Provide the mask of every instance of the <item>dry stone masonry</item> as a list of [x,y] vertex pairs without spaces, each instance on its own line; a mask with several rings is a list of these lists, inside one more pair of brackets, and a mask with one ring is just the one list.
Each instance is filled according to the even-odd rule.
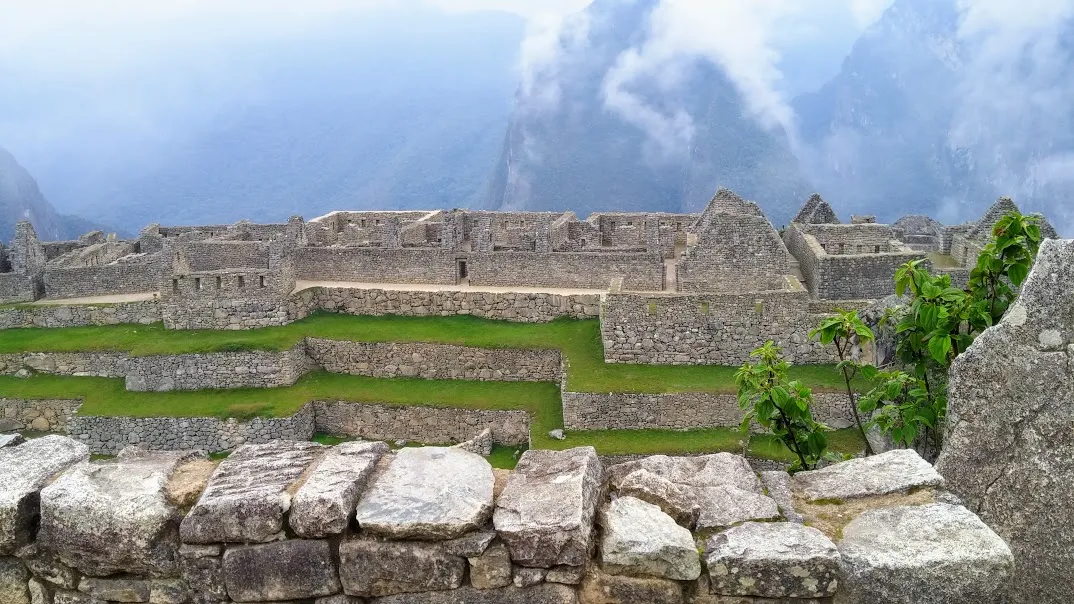
[[[430,447],[392,451],[383,443],[358,442],[329,447],[307,442],[283,441],[239,447],[228,459],[214,463],[197,452],[152,452],[132,447],[111,460],[89,461],[86,447],[66,437],[52,436],[0,449],[0,597],[5,604],[140,604],[175,604],[313,602],[321,604],[717,604],[754,602],[870,604],[996,604],[1007,602],[1014,560],[1007,545],[969,510],[946,502],[937,473],[912,453],[878,455],[870,465],[835,466],[787,479],[791,504],[807,518],[805,525],[777,512],[743,514],[753,499],[769,499],[744,458],[729,454],[687,458],[653,457],[604,469],[593,448],[526,452],[513,472],[494,471],[483,458],[462,448]],[[699,527],[696,518],[740,518],[725,524]],[[734,491],[732,498],[705,495],[714,490]]]

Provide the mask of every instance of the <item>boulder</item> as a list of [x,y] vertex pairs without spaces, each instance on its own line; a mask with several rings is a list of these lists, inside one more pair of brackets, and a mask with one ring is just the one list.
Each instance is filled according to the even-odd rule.
[[640,469],[629,474],[619,482],[618,493],[622,496],[631,496],[655,505],[673,518],[681,525],[689,529],[693,528],[700,512],[700,507],[693,487],[677,484],[648,470]]
[[396,538],[433,539],[451,539],[484,526],[492,510],[494,478],[491,466],[484,458],[464,450],[445,447],[422,447],[398,450],[387,471],[377,477],[358,503],[356,515],[359,526],[370,533]]
[[446,553],[437,542],[407,541],[379,541],[368,539],[352,539],[342,543],[339,548],[339,572],[344,592],[349,595],[365,597],[376,597],[403,593],[457,589],[461,584],[466,572],[466,560],[462,557]]
[[0,604],[30,604],[30,594],[28,588],[29,573],[26,568],[18,559],[10,557],[0,557]]
[[336,572],[330,545],[325,540],[287,540],[274,543],[246,546],[229,547],[222,557],[223,578],[229,598],[235,602],[272,602],[303,599],[336,594],[340,589],[340,583]]
[[22,445],[0,449],[0,556],[13,554],[18,548],[29,543],[32,538],[36,519],[39,513],[39,491],[44,487],[59,473],[79,462],[89,460],[89,450],[87,446],[65,436],[52,435],[30,440]]
[[881,602],[892,604],[996,604],[1010,602],[1011,577],[1014,567],[1014,557],[1007,545],[973,513],[960,506],[938,503],[919,506],[907,506],[867,511],[850,522],[844,529],[839,547],[844,578],[835,603]]
[[1074,296],[1070,296],[1074,275],[1074,240],[1049,240],[1042,243],[1036,262],[1019,296],[1002,321],[980,335],[970,347],[954,361],[950,371],[947,428],[943,448],[936,465],[948,485],[982,520],[1008,542],[1015,557],[1013,602],[1057,602],[1071,599],[1070,574],[1074,561],[1074,432],[1071,428],[1071,401],[1074,397]]
[[589,558],[592,528],[597,505],[602,490],[603,472],[601,463],[593,447],[580,447],[562,451],[528,450],[521,457],[498,500],[494,516],[495,528],[507,545],[515,562],[525,566],[546,568],[559,565],[582,566]]
[[517,588],[513,586],[497,589],[482,590],[469,587],[464,587],[454,590],[395,595],[375,600],[376,604],[579,604],[574,589],[564,585],[540,584],[529,588]]
[[86,574],[102,576],[123,572],[153,576],[173,575],[177,569],[179,511],[166,497],[166,484],[173,470],[192,455],[187,453],[132,451],[110,461],[78,464],[41,492],[41,515],[38,542],[56,555],[61,562]]
[[557,566],[547,570],[548,571],[545,577],[545,581],[553,583],[558,583],[570,585],[577,585],[583,580],[587,570],[587,566]]
[[760,523],[750,522],[733,527],[710,538],[706,543],[705,554],[710,588],[713,594],[733,596],[754,596],[772,598],[814,598],[831,596],[836,592],[839,582],[839,553],[834,544],[817,529],[794,523]]
[[104,579],[88,577],[83,577],[79,583],[78,590],[98,600],[126,603],[143,603],[149,601],[151,588],[149,581],[137,579]]
[[294,496],[289,516],[290,525],[297,535],[307,538],[319,538],[341,533],[346,529],[360,496],[382,455],[390,449],[384,442],[353,442],[341,444],[329,450],[312,471]]
[[323,453],[324,447],[315,443],[287,441],[276,441],[265,444],[240,446],[216,468],[199,500],[182,521],[180,528],[181,540],[186,543],[215,543],[224,542],[257,543],[277,539],[284,527],[284,515],[290,506],[292,489],[306,471]]
[[942,487],[945,479],[913,449],[894,449],[887,452],[868,457],[852,459],[817,470],[797,473],[792,478],[792,488],[809,501],[833,500],[837,501],[905,492],[918,487]]
[[579,591],[579,604],[683,604],[683,587],[676,582],[664,579],[629,577],[607,574],[595,569],[585,577]]
[[479,556],[468,558],[470,569],[470,584],[477,589],[490,589],[506,587],[512,583],[512,566],[509,551],[501,542],[491,546]]
[[686,581],[697,579],[701,572],[700,558],[692,536],[689,530],[680,526],[657,506],[633,497],[621,497],[613,500],[600,514],[600,521],[603,531],[600,547],[601,562],[606,570],[613,573],[634,576],[647,576]]

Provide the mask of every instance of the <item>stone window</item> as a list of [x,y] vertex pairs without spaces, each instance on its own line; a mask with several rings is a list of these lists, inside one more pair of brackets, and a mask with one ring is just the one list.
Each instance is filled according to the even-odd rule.
[[218,276],[217,276],[215,280],[215,288],[220,291],[222,284],[222,277]]
[[195,290],[199,292],[202,288],[201,287],[201,279],[199,278],[195,278]]
[[881,246],[877,245],[876,247],[875,245],[875,253],[879,254],[880,252],[881,254]]
[[172,279],[172,285],[173,293],[178,294],[179,292],[179,280],[177,279]]
[[265,277],[263,276],[259,276],[259,287],[264,289],[265,285]]
[[244,276],[240,275],[237,279],[237,284],[239,288],[244,288],[245,285],[244,280]]
[[626,224],[627,227],[631,227],[633,226],[633,222],[632,221],[628,221]]
[[375,222],[375,226],[379,226],[381,225],[381,221],[380,219],[376,219]]

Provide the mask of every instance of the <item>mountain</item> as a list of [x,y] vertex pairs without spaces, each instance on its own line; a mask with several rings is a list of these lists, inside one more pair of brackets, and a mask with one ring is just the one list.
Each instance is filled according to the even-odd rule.
[[1012,196],[1025,211],[1042,211],[1067,230],[1074,224],[1074,212],[1068,201],[1074,193],[1074,79],[1074,20],[1044,20],[1030,39],[1019,39],[1016,23],[1009,32],[1001,21],[976,30],[967,24],[967,7],[952,0],[896,0],[879,21],[858,39],[838,75],[815,93],[802,95],[794,101],[801,137],[800,157],[811,178],[841,212],[877,213],[883,221],[914,213],[926,213],[950,222],[977,218],[999,195]]
[[[718,187],[727,187],[747,198],[757,200],[776,223],[787,221],[811,190],[792,152],[785,132],[765,130],[745,114],[743,102],[726,76],[709,62],[695,61],[685,67],[673,85],[647,78],[623,85],[630,102],[647,105],[666,115],[676,115],[673,125],[692,134],[669,133],[670,142],[626,120],[622,111],[614,111],[605,100],[606,80],[624,51],[643,45],[655,0],[595,0],[580,17],[585,22],[560,34],[562,51],[554,66],[544,68],[545,78],[533,84],[537,91],[519,90],[498,165],[486,193],[485,206],[493,209],[574,210],[581,215],[596,210],[619,211],[700,211]],[[650,115],[642,115],[635,122],[643,125]]]
[[94,224],[74,216],[61,215],[43,196],[34,178],[19,164],[11,153],[0,147],[0,242],[9,242],[13,237],[15,223],[22,220],[30,220],[41,240],[60,240],[74,238],[96,228]]
[[[416,8],[374,11],[297,36],[220,42],[224,47],[180,49],[144,57],[148,65],[134,77],[126,74],[113,90],[106,85],[70,90],[37,90],[35,80],[24,86],[12,81],[21,72],[0,73],[14,95],[22,94],[56,105],[38,119],[32,114],[12,125],[24,133],[21,153],[56,206],[135,231],[148,223],[181,224],[227,223],[243,219],[278,222],[295,213],[311,217],[336,209],[398,209],[474,206],[495,163],[511,109],[511,95],[517,83],[516,57],[525,26],[518,16],[493,12],[458,14]],[[30,125],[39,123],[53,136],[52,115],[71,116],[70,137],[39,144]],[[114,106],[123,111],[112,123],[92,112]],[[17,103],[0,97],[0,112]],[[104,94],[83,100],[78,94]]]

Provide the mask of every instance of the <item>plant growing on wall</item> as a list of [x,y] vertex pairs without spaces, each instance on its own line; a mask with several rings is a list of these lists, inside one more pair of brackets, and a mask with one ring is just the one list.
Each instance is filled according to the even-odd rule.
[[[856,311],[846,311],[837,308],[835,316],[823,319],[818,326],[810,332],[810,338],[819,340],[823,345],[834,345],[840,360],[837,367],[844,379],[848,399],[848,403],[858,429],[865,444],[866,455],[872,455],[874,452],[867,438],[865,428],[861,419],[852,382],[867,366],[873,368],[869,364],[861,362],[861,346],[875,340],[873,331],[863,322]],[[875,369],[871,369],[871,373],[875,374]]]
[[939,392],[932,392],[925,381],[906,372],[899,370],[875,373],[878,385],[859,399],[859,408],[862,413],[872,415],[871,424],[890,436],[895,443],[905,447],[916,449],[925,459],[933,460],[939,453],[942,443],[939,429],[946,417],[946,385],[939,385]]
[[826,457],[827,448],[826,427],[815,420],[812,415],[812,392],[798,381],[787,381],[787,371],[790,366],[782,356],[781,351],[771,340],[753,352],[750,357],[757,359],[754,363],[745,363],[735,374],[740,407],[747,411],[742,423],[742,431],[748,430],[750,423],[754,420],[777,436],[797,458],[788,470],[792,472],[815,469],[819,461]]
[[975,325],[981,331],[999,321],[1016,298],[1018,289],[1026,280],[1041,243],[1041,233],[1038,218],[1031,216],[1025,216],[1013,211],[1000,219],[994,227],[992,239],[982,250],[970,274],[968,289],[977,305],[980,316],[987,319],[987,324]]

